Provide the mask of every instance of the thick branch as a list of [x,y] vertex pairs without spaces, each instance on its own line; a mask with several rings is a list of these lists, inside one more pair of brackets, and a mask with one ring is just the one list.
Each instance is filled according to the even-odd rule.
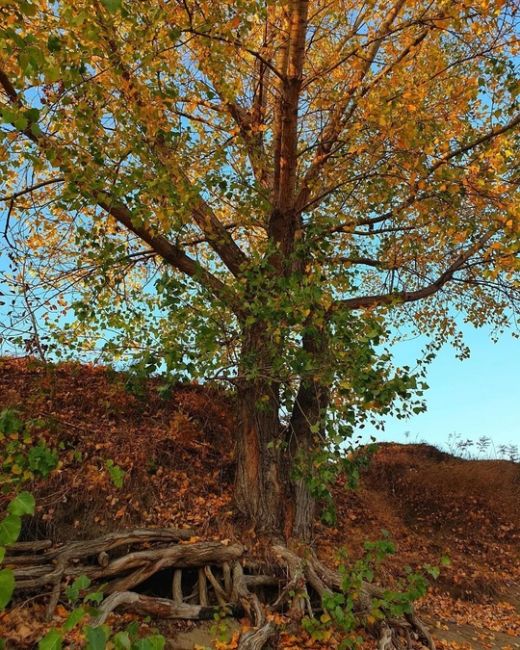
[[289,254],[293,246],[298,222],[301,218],[294,210],[294,203],[297,173],[298,149],[298,110],[302,85],[309,0],[294,0],[290,3],[288,43],[283,51],[283,58],[286,59],[287,72],[280,86],[281,95],[275,119],[275,131],[274,136],[275,144],[273,192],[273,210],[269,223],[269,235],[279,248],[279,254],[275,262],[278,267],[282,257]]
[[[237,313],[239,312],[239,307],[235,296],[227,286],[195,260],[185,254],[183,250],[168,240],[165,236],[153,233],[151,229],[133,217],[128,208],[121,203],[115,203],[108,194],[101,192],[94,196],[91,192],[87,193],[83,192],[84,194],[147,244],[167,262],[175,268],[196,280]],[[231,238],[229,234],[217,219],[218,225],[214,223],[212,217],[205,212],[202,198],[195,208],[199,220],[208,224],[208,238],[217,236],[223,239]],[[0,83],[12,103],[20,107],[21,101],[15,89],[3,71],[0,69]],[[46,136],[35,136],[33,132],[26,129],[23,133],[37,145],[44,149]],[[244,260],[240,259],[236,261],[238,265]],[[229,244],[225,240],[224,247]],[[220,228],[224,231],[222,235]]]
[[[208,242],[219,256],[230,271],[237,277],[240,273],[241,267],[248,261],[246,256],[220,221],[209,204],[205,201],[195,189],[189,177],[176,160],[171,157],[176,153],[167,143],[164,137],[160,136],[148,142],[158,155],[159,162],[170,176],[175,185],[181,184],[190,190],[189,194],[194,194],[195,200],[191,210],[192,217],[207,238]],[[99,18],[106,37],[107,46],[118,70],[128,87],[122,89],[130,105],[133,101],[140,109],[146,109],[147,105],[142,96],[141,90],[136,84],[131,72],[121,58],[117,44],[112,35],[113,34],[100,13]],[[147,111],[140,111],[140,119],[145,115]]]
[[478,251],[483,248],[495,233],[497,231],[493,230],[488,232],[476,242],[468,249],[459,255],[435,281],[417,290],[408,292],[406,291],[395,292],[390,294],[384,294],[356,297],[336,302],[331,308],[332,311],[339,309],[347,309],[351,310],[393,304],[399,304],[416,301],[430,296],[436,293],[448,282],[453,279],[454,273],[458,270]]
[[162,235],[153,233],[151,229],[138,219],[134,218],[128,208],[122,204],[110,202],[109,197],[105,198],[98,198],[98,205],[119,222],[145,242],[168,263],[185,274],[195,279],[212,292],[220,299],[234,309],[238,309],[236,298],[228,287],[215,276],[209,272],[195,260],[187,255],[184,251]]

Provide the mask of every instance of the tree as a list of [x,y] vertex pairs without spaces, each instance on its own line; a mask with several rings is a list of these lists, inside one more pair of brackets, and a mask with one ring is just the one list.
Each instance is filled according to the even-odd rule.
[[403,414],[421,407],[413,399],[421,385],[409,369],[393,369],[383,345],[390,339],[392,325],[408,323],[442,342],[454,334],[453,310],[461,310],[477,325],[489,320],[503,327],[518,301],[518,144],[517,7],[509,0],[398,0],[394,2],[341,0],[238,1],[223,3],[189,0],[132,3],[125,0],[25,1],[2,4],[2,164],[6,227],[13,265],[25,258],[40,288],[59,292],[60,309],[70,288],[76,319],[60,328],[61,343],[84,349],[91,324],[106,337],[104,350],[147,353],[142,363],[231,382],[235,386],[238,406],[236,505],[263,538],[311,538],[315,505],[330,467],[323,459],[330,450],[341,456],[341,444],[361,421],[396,408]]

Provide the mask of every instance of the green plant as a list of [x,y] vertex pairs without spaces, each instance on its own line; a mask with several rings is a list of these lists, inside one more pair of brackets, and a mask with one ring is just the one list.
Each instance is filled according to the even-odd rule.
[[230,614],[228,608],[222,606],[213,616],[213,623],[210,628],[210,632],[219,642],[227,644],[231,641],[233,633],[231,628],[229,616]]
[[126,473],[119,465],[115,464],[113,460],[109,459],[105,461],[105,467],[108,472],[110,479],[114,486],[120,489],[123,485],[124,480]]
[[[419,571],[415,571],[410,567],[405,567],[405,576],[397,585],[395,590],[382,589],[378,591],[377,597],[370,597],[370,611],[360,611],[359,604],[361,594],[366,592],[365,584],[374,582],[377,571],[384,559],[395,553],[395,545],[388,537],[388,532],[384,531],[384,536],[381,540],[364,542],[364,556],[353,562],[349,562],[346,550],[340,552],[341,561],[339,569],[342,579],[340,590],[326,595],[323,600],[323,613],[319,619],[307,617],[303,621],[303,627],[315,640],[328,640],[333,633],[338,631],[342,634],[341,649],[357,648],[363,640],[356,632],[365,623],[373,624],[389,618],[396,618],[412,612],[413,602],[425,595],[428,585],[427,573],[436,580],[440,571],[438,567],[426,565]],[[442,557],[441,564],[446,564],[450,561]]]
[[28,466],[35,474],[39,474],[44,477],[48,476],[52,470],[56,468],[58,464],[58,452],[49,448],[44,442],[40,441],[34,446],[29,449],[27,456]]
[[163,650],[166,641],[163,636],[159,634],[140,636],[139,624],[135,621],[130,624],[122,631],[113,632],[109,625],[95,625],[91,623],[99,614],[97,607],[103,598],[102,587],[95,591],[88,591],[91,581],[87,576],[83,575],[76,578],[66,590],[65,595],[73,608],[61,628],[53,628],[39,641],[38,650],[61,650],[67,633],[80,626],[84,637],[86,650],[103,650],[108,647],[114,650]]
[[18,413],[15,409],[8,408],[0,411],[0,448],[3,458],[0,467],[0,484],[7,490],[13,485],[18,485],[37,476],[46,477],[58,466],[58,451],[49,447],[43,437],[34,436],[33,429],[40,429],[42,420],[23,422]]
[[[22,492],[8,503],[7,514],[0,521],[0,566],[5,556],[5,547],[16,542],[20,534],[23,515],[34,515],[35,503],[34,497],[29,492]],[[15,583],[13,571],[7,568],[0,569],[0,612],[4,609],[11,599]]]

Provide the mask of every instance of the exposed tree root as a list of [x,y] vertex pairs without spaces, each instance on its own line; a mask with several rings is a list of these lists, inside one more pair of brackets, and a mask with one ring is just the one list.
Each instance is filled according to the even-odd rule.
[[[49,617],[53,614],[65,582],[83,574],[94,580],[111,579],[105,589],[107,596],[101,605],[97,624],[101,624],[111,612],[118,608],[158,618],[179,618],[195,620],[211,620],[216,613],[234,616],[246,613],[254,627],[241,635],[238,650],[259,650],[275,643],[278,632],[277,626],[270,618],[278,610],[297,623],[305,616],[313,617],[316,610],[322,610],[323,598],[341,589],[341,574],[323,565],[308,546],[296,551],[277,541],[268,547],[269,564],[245,561],[243,545],[212,542],[187,543],[194,531],[152,529],[115,533],[94,540],[77,542],[53,548],[46,542],[20,544],[10,547],[5,561],[15,572],[17,590],[33,590],[46,585],[53,586],[48,608]],[[371,632],[378,637],[378,650],[398,650],[403,647],[412,648],[412,640],[418,639],[431,650],[436,649],[433,640],[426,627],[413,611],[397,621],[389,616],[377,626],[368,623],[374,599],[384,599],[384,590],[372,584],[364,583],[356,598],[355,606],[360,621],[366,620]],[[155,597],[134,591],[163,569],[168,569],[170,598]],[[253,574],[244,572],[244,566],[255,569]]]
[[[109,596],[104,600],[99,609],[99,615],[93,624],[100,625],[104,623],[108,615],[116,609],[121,607],[126,610],[142,615],[150,615],[158,618],[167,619],[212,620],[215,614],[219,612],[219,608],[211,606],[193,605],[185,603],[177,604],[171,599],[151,597],[131,591],[117,592]],[[237,615],[238,611],[230,609],[230,615]]]

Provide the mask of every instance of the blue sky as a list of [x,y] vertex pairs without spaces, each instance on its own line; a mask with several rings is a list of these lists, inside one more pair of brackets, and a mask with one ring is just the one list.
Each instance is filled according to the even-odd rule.
[[[472,352],[470,358],[463,361],[457,359],[455,350],[450,346],[444,346],[428,369],[427,383],[431,387],[425,394],[428,407],[427,412],[413,417],[407,420],[387,419],[384,433],[375,433],[377,439],[400,442],[422,440],[438,445],[446,445],[450,433],[460,434],[464,438],[476,439],[484,435],[492,439],[495,446],[502,444],[520,444],[520,341],[514,338],[511,331],[503,333],[497,343],[493,343],[489,329],[465,326],[463,330],[466,342]],[[396,361],[403,363],[414,361],[420,348],[418,341],[402,342],[396,348]],[[404,434],[409,431],[408,439]]]

